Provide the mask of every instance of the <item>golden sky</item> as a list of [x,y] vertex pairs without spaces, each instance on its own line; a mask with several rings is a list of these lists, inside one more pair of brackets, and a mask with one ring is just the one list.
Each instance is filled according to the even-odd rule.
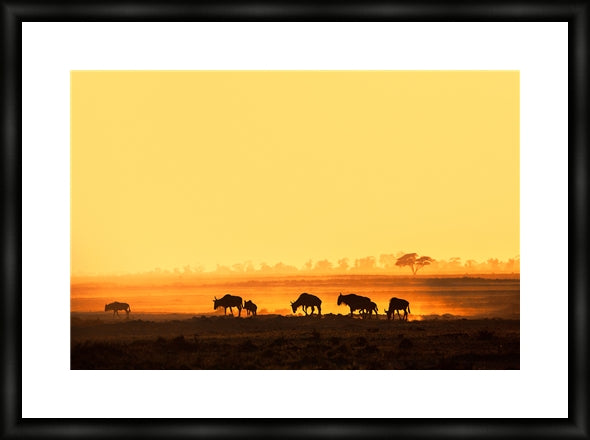
[[439,258],[460,257],[464,260],[509,259],[519,253],[519,71],[72,71],[71,80],[71,273],[122,273],[200,264],[207,268],[247,261],[301,265],[307,260],[354,258],[404,251]]

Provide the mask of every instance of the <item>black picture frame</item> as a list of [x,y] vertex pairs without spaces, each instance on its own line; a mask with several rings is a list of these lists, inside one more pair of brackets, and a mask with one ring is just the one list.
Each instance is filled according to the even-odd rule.
[[[268,437],[427,438],[588,438],[588,344],[586,320],[588,316],[587,283],[587,180],[588,141],[587,132],[588,80],[588,7],[584,1],[536,1],[524,3],[513,1],[432,2],[418,1],[380,1],[329,3],[305,3],[262,1],[227,2],[149,1],[123,1],[94,0],[82,2],[49,0],[45,1],[1,1],[2,50],[1,54],[2,152],[3,207],[2,216],[2,399],[1,438],[98,438],[129,437],[156,438],[223,437],[264,438]],[[569,185],[569,290],[568,294],[569,334],[568,419],[387,419],[303,420],[141,419],[22,419],[22,365],[22,244],[22,128],[21,109],[22,83],[21,79],[22,23],[28,21],[376,21],[555,21],[568,23],[569,41],[569,142],[568,149]]]

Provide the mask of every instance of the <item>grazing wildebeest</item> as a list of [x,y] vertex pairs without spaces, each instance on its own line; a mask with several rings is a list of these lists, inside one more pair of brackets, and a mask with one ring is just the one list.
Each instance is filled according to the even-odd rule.
[[129,305],[130,304],[117,302],[115,300],[115,302],[108,304],[105,305],[105,312],[111,310],[113,310],[113,316],[116,314],[118,317],[118,311],[120,310],[124,310],[127,314],[127,318],[129,317],[130,309]]
[[301,306],[304,313],[308,316],[307,310],[310,306],[312,309],[310,317],[314,312],[316,306],[318,310],[318,316],[321,316],[321,305],[322,301],[316,296],[311,294],[306,293],[302,293],[296,301],[291,303],[293,313],[296,313],[297,308]]
[[251,315],[249,314],[256,315],[257,313],[257,305],[255,304],[250,300],[249,300],[245,302],[243,308],[247,311],[247,315]]
[[352,318],[354,310],[358,310],[364,317],[367,310],[372,310],[371,302],[370,298],[354,294],[350,294],[344,295],[340,292],[337,303],[339,306],[343,303],[350,307],[351,315]]
[[237,307],[239,312],[238,316],[241,317],[242,303],[242,298],[238,296],[234,296],[227,294],[219,300],[215,296],[214,303],[214,310],[220,307],[224,307],[224,314],[225,316],[228,306],[233,317],[233,307]]
[[[387,315],[387,319],[394,319],[395,314],[396,310],[399,318],[407,321],[407,314],[411,313],[410,311],[409,302],[403,299],[399,299],[395,297],[390,299],[389,305],[389,309],[386,311]],[[403,310],[404,314],[403,319],[400,315],[399,310]]]

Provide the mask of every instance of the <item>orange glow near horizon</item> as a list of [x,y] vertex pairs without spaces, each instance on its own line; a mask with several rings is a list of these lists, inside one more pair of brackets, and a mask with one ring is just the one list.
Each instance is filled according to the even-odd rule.
[[209,268],[246,262],[274,264],[280,262],[301,268],[306,261],[327,259],[335,264],[340,259],[394,253],[402,250],[443,259],[506,260],[519,254],[519,71],[72,71],[71,80],[71,275],[129,273],[189,266]]
[[[227,278],[219,277],[164,279],[157,280],[139,277],[79,279],[71,283],[71,312],[96,312],[103,316],[104,305],[113,301],[128,302],[134,317],[142,313],[181,313],[195,315],[223,315],[223,309],[213,310],[214,297],[220,298],[227,293],[241,297],[243,301],[252,300],[258,307],[259,315],[275,314],[294,316],[289,305],[304,291],[319,297],[322,302],[322,313],[348,315],[348,306],[337,305],[338,294],[354,293],[371,298],[377,305],[382,318],[391,297],[405,298],[410,304],[409,320],[428,319],[435,315],[442,317],[475,316],[512,318],[520,316],[520,280],[518,275],[493,276],[488,278],[476,277],[402,277],[375,275],[355,276],[331,275],[327,276],[292,276]],[[303,314],[300,308],[297,314]]]

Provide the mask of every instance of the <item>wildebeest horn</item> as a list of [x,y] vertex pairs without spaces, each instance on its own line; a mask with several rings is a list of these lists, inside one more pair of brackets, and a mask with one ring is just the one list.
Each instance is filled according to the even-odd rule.
[[290,304],[293,305],[295,303],[291,301]]

